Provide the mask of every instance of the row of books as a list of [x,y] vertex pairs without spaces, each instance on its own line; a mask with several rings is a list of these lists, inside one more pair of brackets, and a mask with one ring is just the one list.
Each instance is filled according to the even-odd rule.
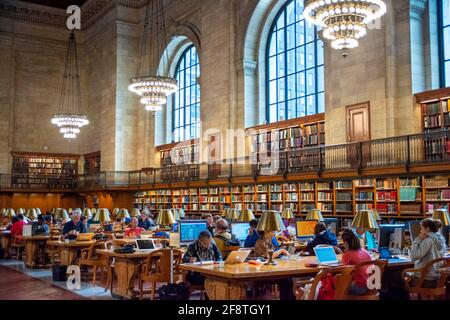
[[363,201],[369,201],[374,200],[374,193],[372,192],[358,192],[360,193],[356,193],[355,198],[356,196],[356,200]]
[[444,189],[446,190],[442,190],[428,191],[426,193],[426,200],[429,201],[437,201],[435,200],[444,201],[450,201],[450,189]]
[[396,181],[393,179],[388,179],[384,180],[377,180],[376,183],[376,188],[379,189],[396,189]]
[[433,188],[450,188],[450,179],[447,177],[437,177],[433,178],[426,178],[425,181],[426,187]]
[[430,128],[434,128],[441,127],[442,125],[441,115],[434,115],[432,116],[424,116],[424,128],[428,129]]
[[333,199],[333,194],[330,192],[318,192],[318,201],[332,201]]
[[336,204],[336,212],[352,212],[353,206],[351,203],[340,203]]
[[400,201],[406,201],[415,202],[418,197],[418,189],[414,187],[413,188],[407,187],[401,187],[400,190]]
[[393,213],[397,213],[397,204],[395,203],[377,203],[376,209],[381,213],[391,214]]
[[378,191],[377,194],[377,200],[380,201],[397,201],[397,191]]
[[348,192],[337,192],[336,195],[336,201],[351,201],[352,199],[352,193]]
[[335,188],[338,189],[352,189],[353,187],[353,182],[351,181],[336,181],[335,184]]

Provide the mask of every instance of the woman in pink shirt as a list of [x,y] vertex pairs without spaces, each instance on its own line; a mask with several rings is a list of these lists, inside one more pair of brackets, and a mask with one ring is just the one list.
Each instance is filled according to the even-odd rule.
[[[367,250],[361,248],[361,244],[358,236],[354,230],[350,228],[344,228],[342,235],[342,239],[344,243],[346,250],[342,257],[342,261],[343,265],[357,265],[363,262],[370,261],[373,259]],[[367,283],[368,275],[367,268],[361,268],[357,270],[353,278],[353,281],[350,287],[349,292],[350,295],[363,295],[368,292]]]
[[133,217],[130,224],[129,229],[128,227],[125,231],[125,237],[128,238],[139,238],[142,232],[145,231],[143,228],[138,227],[138,219],[134,217]]

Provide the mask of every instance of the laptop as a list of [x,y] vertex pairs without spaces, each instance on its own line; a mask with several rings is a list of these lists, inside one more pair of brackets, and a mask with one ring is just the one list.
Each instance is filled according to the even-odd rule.
[[156,247],[153,239],[139,239],[137,240],[136,241],[136,246],[138,251],[143,252],[150,252],[156,249]]
[[251,252],[251,250],[240,250],[238,251],[234,251],[230,252],[230,253],[225,261],[225,264],[237,264],[244,263],[247,258]]
[[380,247],[379,250],[380,257],[379,258],[384,260],[388,260],[388,262],[398,262],[408,260],[410,259],[406,258],[405,258],[393,256],[392,255],[388,247]]
[[82,233],[78,234],[78,235],[76,240],[79,241],[91,241],[93,238],[95,234],[93,233]]
[[329,246],[318,246],[314,248],[314,250],[317,260],[320,265],[332,266],[336,266],[340,265],[340,263],[335,252],[333,247]]

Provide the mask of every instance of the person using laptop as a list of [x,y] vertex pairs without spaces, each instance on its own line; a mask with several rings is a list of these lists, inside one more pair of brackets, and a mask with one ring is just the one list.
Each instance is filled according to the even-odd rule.
[[38,215],[37,221],[33,222],[32,227],[32,235],[48,235],[49,233],[49,228],[47,224],[46,225],[44,217],[41,213],[40,215]]
[[314,229],[314,235],[315,235],[313,239],[307,243],[307,246],[305,251],[309,252],[310,255],[314,255],[314,248],[319,245],[325,245],[336,246],[338,245],[338,241],[336,236],[331,230],[327,229],[326,225],[324,223],[320,222],[318,223],[317,223]]
[[[256,230],[258,223],[258,219],[254,219],[249,222],[250,229],[249,227],[249,233],[244,243],[244,247],[247,248],[251,248],[255,247],[256,243],[260,238],[260,236],[257,230]],[[279,244],[275,236],[274,236],[272,240],[272,244],[273,244],[275,250],[279,250]]]
[[[357,265],[363,262],[369,261],[373,260],[369,252],[362,248],[361,243],[357,234],[353,229],[348,227],[343,229],[342,235],[342,239],[345,247],[345,251],[342,257],[342,265]],[[368,292],[367,283],[368,275],[367,268],[361,268],[358,270],[356,270],[349,291],[349,295],[363,295]]]
[[[183,257],[183,263],[192,263],[210,261],[216,261],[214,262],[222,261],[222,256],[212,238],[212,234],[206,230],[201,232],[200,233],[198,238],[195,242],[188,246],[187,250]],[[204,276],[199,273],[195,272],[188,272],[186,277],[186,281],[192,285],[203,285],[205,280]]]
[[[446,253],[446,245],[445,238],[438,232],[442,225],[441,221],[428,218],[429,219],[422,220],[420,224],[420,233],[414,241],[412,245],[410,258],[415,264],[415,269],[420,269],[433,260],[444,257]],[[441,275],[437,272],[438,264],[434,264],[425,277],[423,285],[424,288],[434,288],[437,284],[437,280]],[[418,280],[418,277],[414,277],[410,282],[410,286],[414,287]]]
[[71,220],[65,224],[63,229],[62,236],[63,239],[76,240],[78,236],[79,233],[87,233],[86,227],[81,221],[81,210],[79,209],[75,209],[71,217]]
[[142,228],[138,226],[139,222],[137,218],[135,217],[134,216],[131,220],[129,227],[125,230],[125,237],[128,238],[138,238],[145,229]]

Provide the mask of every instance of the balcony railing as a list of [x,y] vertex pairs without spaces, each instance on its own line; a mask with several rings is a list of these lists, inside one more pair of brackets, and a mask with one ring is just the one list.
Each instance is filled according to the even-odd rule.
[[444,130],[427,133],[389,138],[354,143],[284,151],[272,150],[266,154],[210,164],[203,163],[197,164],[176,164],[166,167],[143,171],[121,172],[103,172],[92,175],[83,175],[75,176],[71,179],[46,179],[40,184],[29,184],[30,176],[4,174],[0,176],[0,190],[10,189],[17,190],[73,190],[71,191],[129,187],[162,183],[194,182],[245,177],[255,177],[274,175],[280,175],[285,176],[304,173],[320,173],[346,171],[359,171],[367,169],[398,167],[408,168],[413,165],[443,163],[450,163],[450,131]]

